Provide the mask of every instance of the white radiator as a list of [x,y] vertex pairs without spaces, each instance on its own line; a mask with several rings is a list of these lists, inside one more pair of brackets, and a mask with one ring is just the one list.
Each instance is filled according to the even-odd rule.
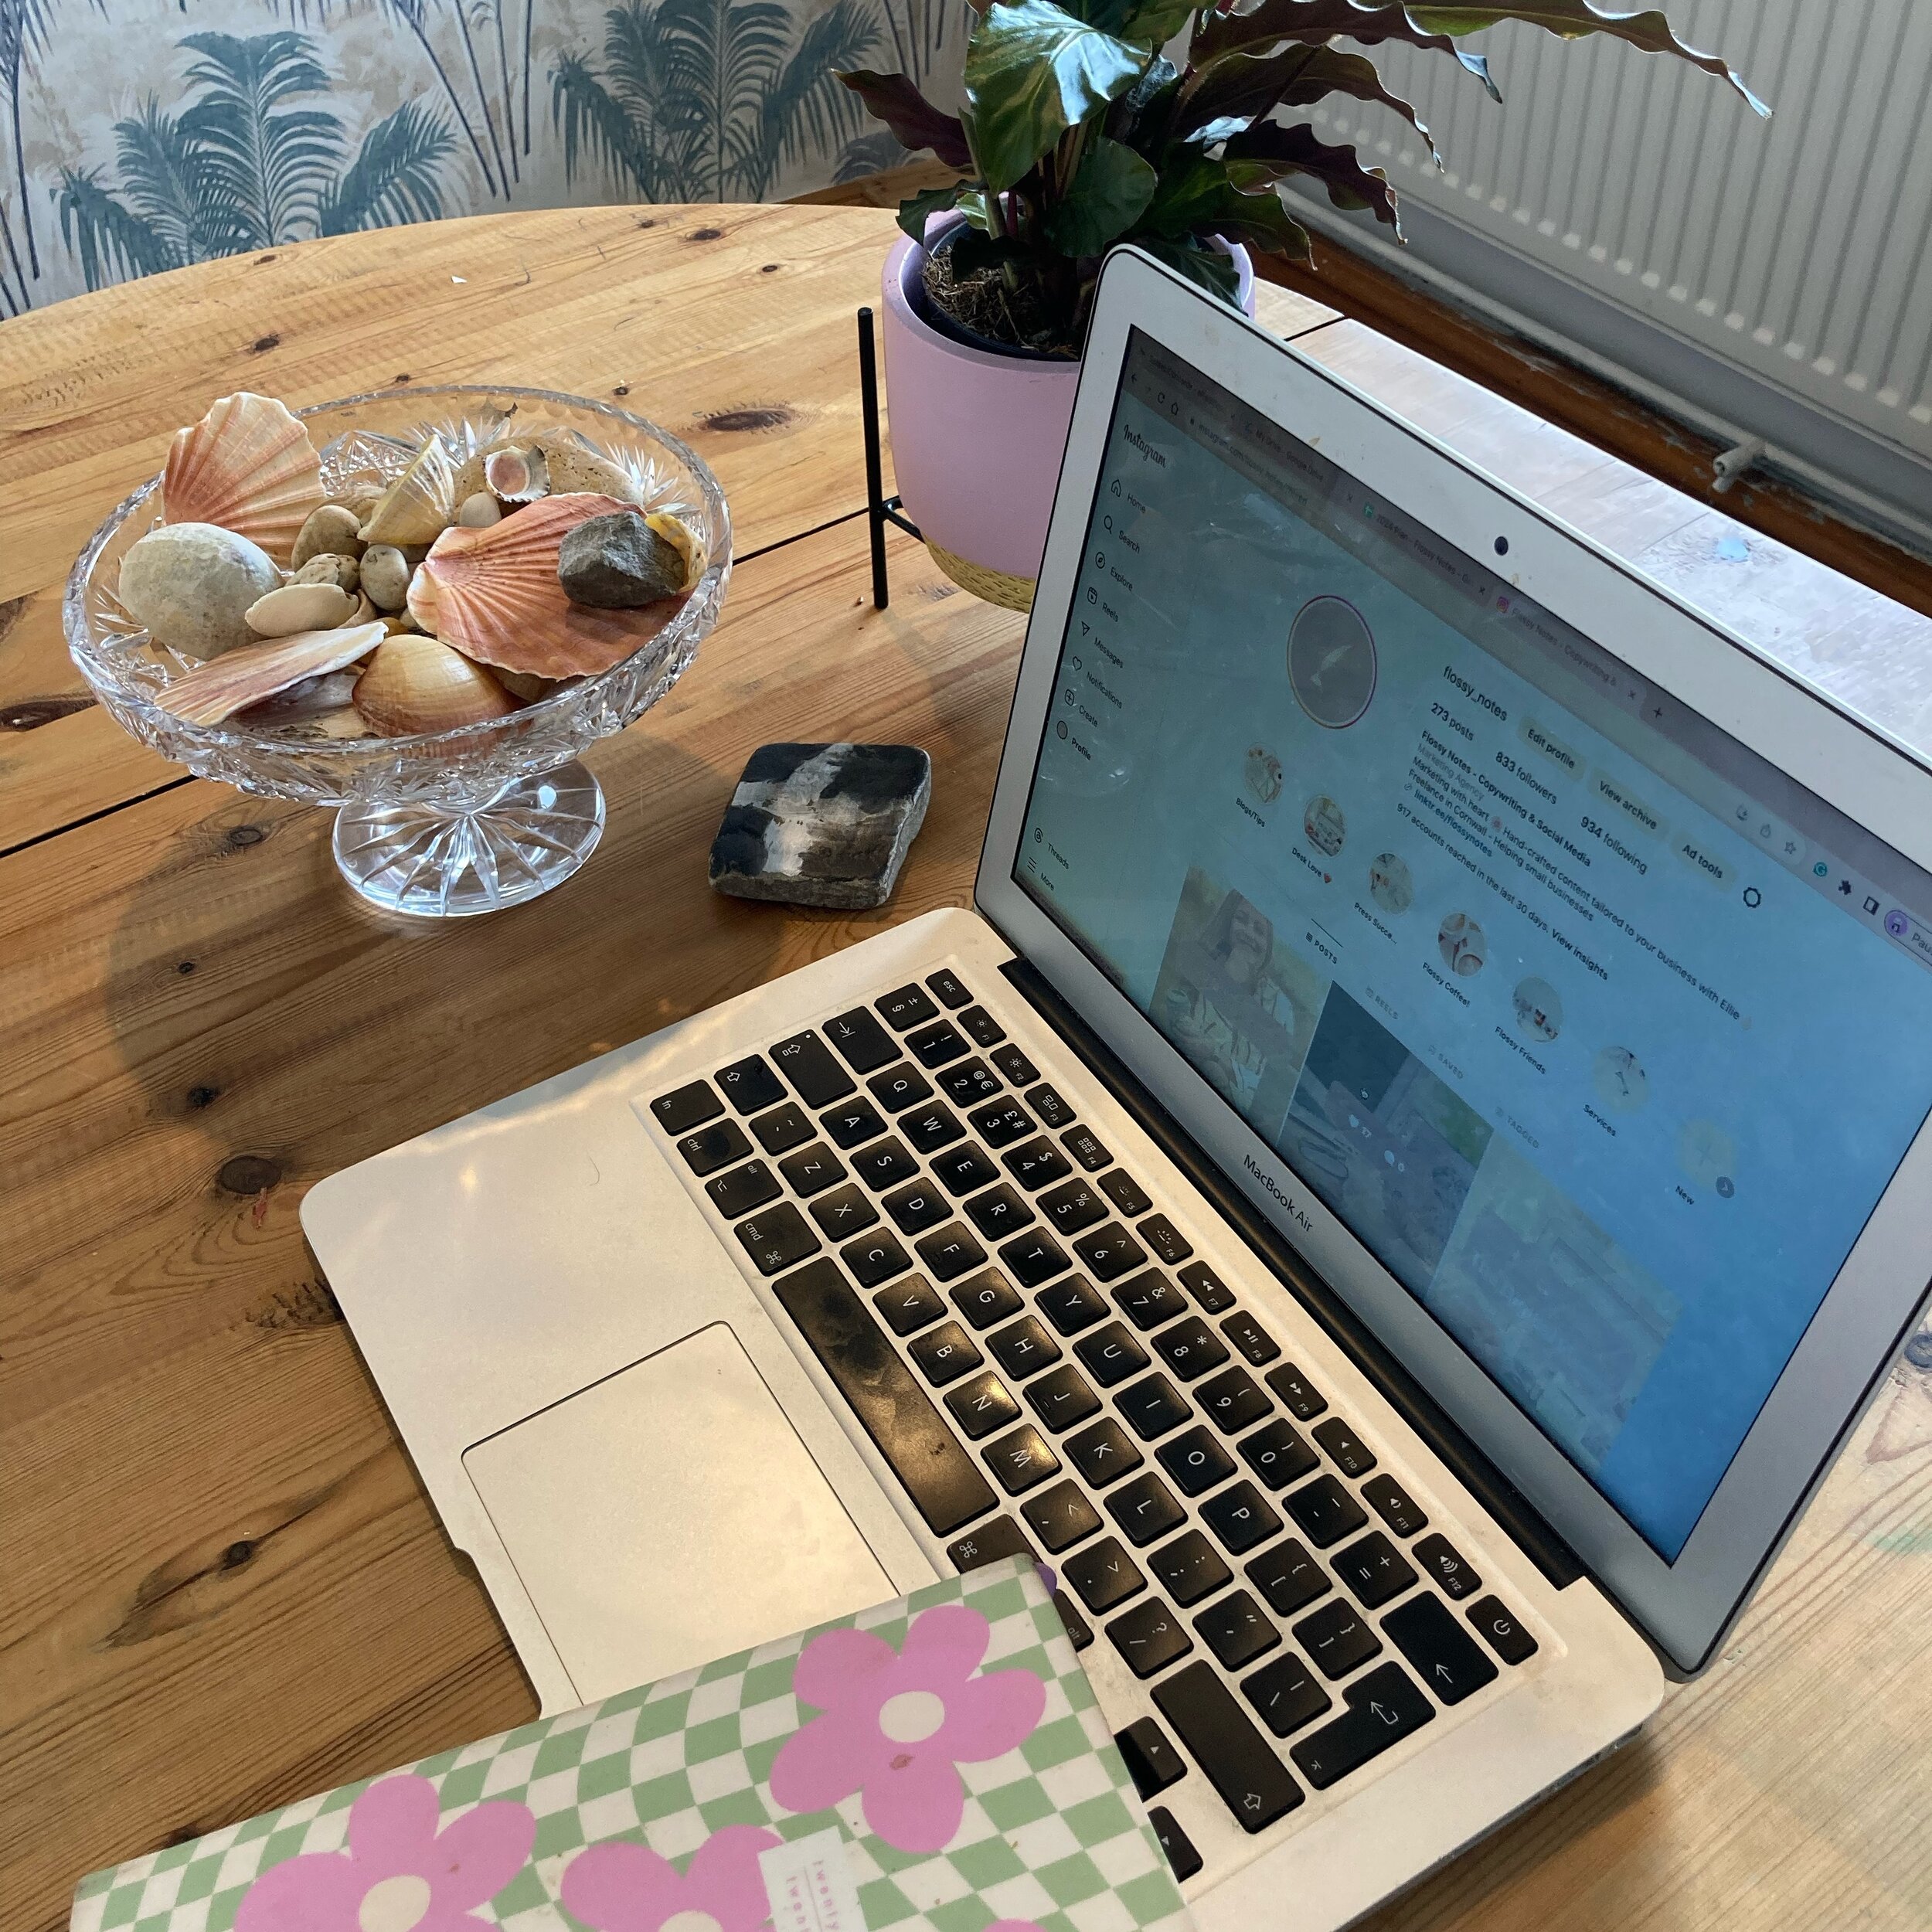
[[[1774,456],[1924,540],[1932,532],[1932,9],[1927,0],[1678,0],[1668,9],[1684,39],[1723,52],[1774,111],[1764,123],[1719,81],[1692,66],[1600,39],[1569,43],[1515,23],[1479,37],[1505,97],[1500,107],[1447,56],[1386,45],[1371,50],[1392,87],[1415,103],[1442,149],[1447,171],[1438,174],[1411,129],[1386,111],[1335,98],[1314,116],[1325,138],[1351,140],[1389,174],[1404,203],[1412,264],[1649,389],[1676,397],[1692,420],[1770,442]],[[1366,218],[1349,218],[1351,237],[1368,240]]]

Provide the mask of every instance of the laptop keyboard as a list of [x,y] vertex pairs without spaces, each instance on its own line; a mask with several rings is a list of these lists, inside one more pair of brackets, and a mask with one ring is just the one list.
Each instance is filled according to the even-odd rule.
[[[959,1570],[1020,1553],[1049,1564],[1060,1582],[1054,1598],[1077,1648],[1105,1641],[1146,1685],[1155,1711],[1117,1734],[1129,1770],[1149,1803],[1198,1770],[1245,1832],[1257,1833],[1363,1765],[1536,1653],[1536,1641],[1285,1351],[951,970],[940,971],[651,1100],[649,1108]],[[1155,1830],[1181,1878],[1202,1864],[1169,1809],[1152,1807]]]

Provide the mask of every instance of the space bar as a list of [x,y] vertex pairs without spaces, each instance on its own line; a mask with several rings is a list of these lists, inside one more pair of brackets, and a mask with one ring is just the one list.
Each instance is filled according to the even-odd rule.
[[859,1294],[830,1260],[819,1260],[774,1283],[775,1293],[935,1534],[947,1536],[992,1508],[995,1492],[895,1350]]

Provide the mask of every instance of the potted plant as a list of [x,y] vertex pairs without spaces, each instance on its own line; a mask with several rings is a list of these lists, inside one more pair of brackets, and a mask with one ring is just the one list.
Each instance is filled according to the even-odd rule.
[[[1252,310],[1250,249],[1308,263],[1309,238],[1282,201],[1282,183],[1295,174],[1318,180],[1338,206],[1368,209],[1400,234],[1394,192],[1382,171],[1276,115],[1338,93],[1388,105],[1434,147],[1411,105],[1386,89],[1369,58],[1336,43],[1397,42],[1447,53],[1499,100],[1485,57],[1462,46],[1463,36],[1507,19],[1529,22],[1566,39],[1599,32],[1686,60],[1730,82],[1760,114],[1766,111],[1723,59],[1686,47],[1659,12],[1611,15],[1582,0],[1505,6],[1381,5],[1372,0],[1240,0],[1208,7],[1167,0],[993,0],[971,24],[961,114],[943,112],[906,76],[854,71],[840,76],[907,149],[930,151],[961,179],[908,199],[883,281],[884,340],[892,447],[899,489],[941,566],[970,590],[1019,609],[1030,604],[1077,380],[1078,357],[1102,257],[1115,243],[1134,243],[1219,298]],[[1185,33],[1184,67],[1162,50]]]

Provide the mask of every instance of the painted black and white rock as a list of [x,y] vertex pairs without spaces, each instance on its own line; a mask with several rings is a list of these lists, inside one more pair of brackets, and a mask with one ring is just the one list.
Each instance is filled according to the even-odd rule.
[[818,907],[854,910],[876,907],[889,898],[910,845],[922,825],[930,796],[932,767],[927,753],[913,745],[775,743],[761,747],[748,761],[710,852],[709,880],[715,889],[734,896]]

